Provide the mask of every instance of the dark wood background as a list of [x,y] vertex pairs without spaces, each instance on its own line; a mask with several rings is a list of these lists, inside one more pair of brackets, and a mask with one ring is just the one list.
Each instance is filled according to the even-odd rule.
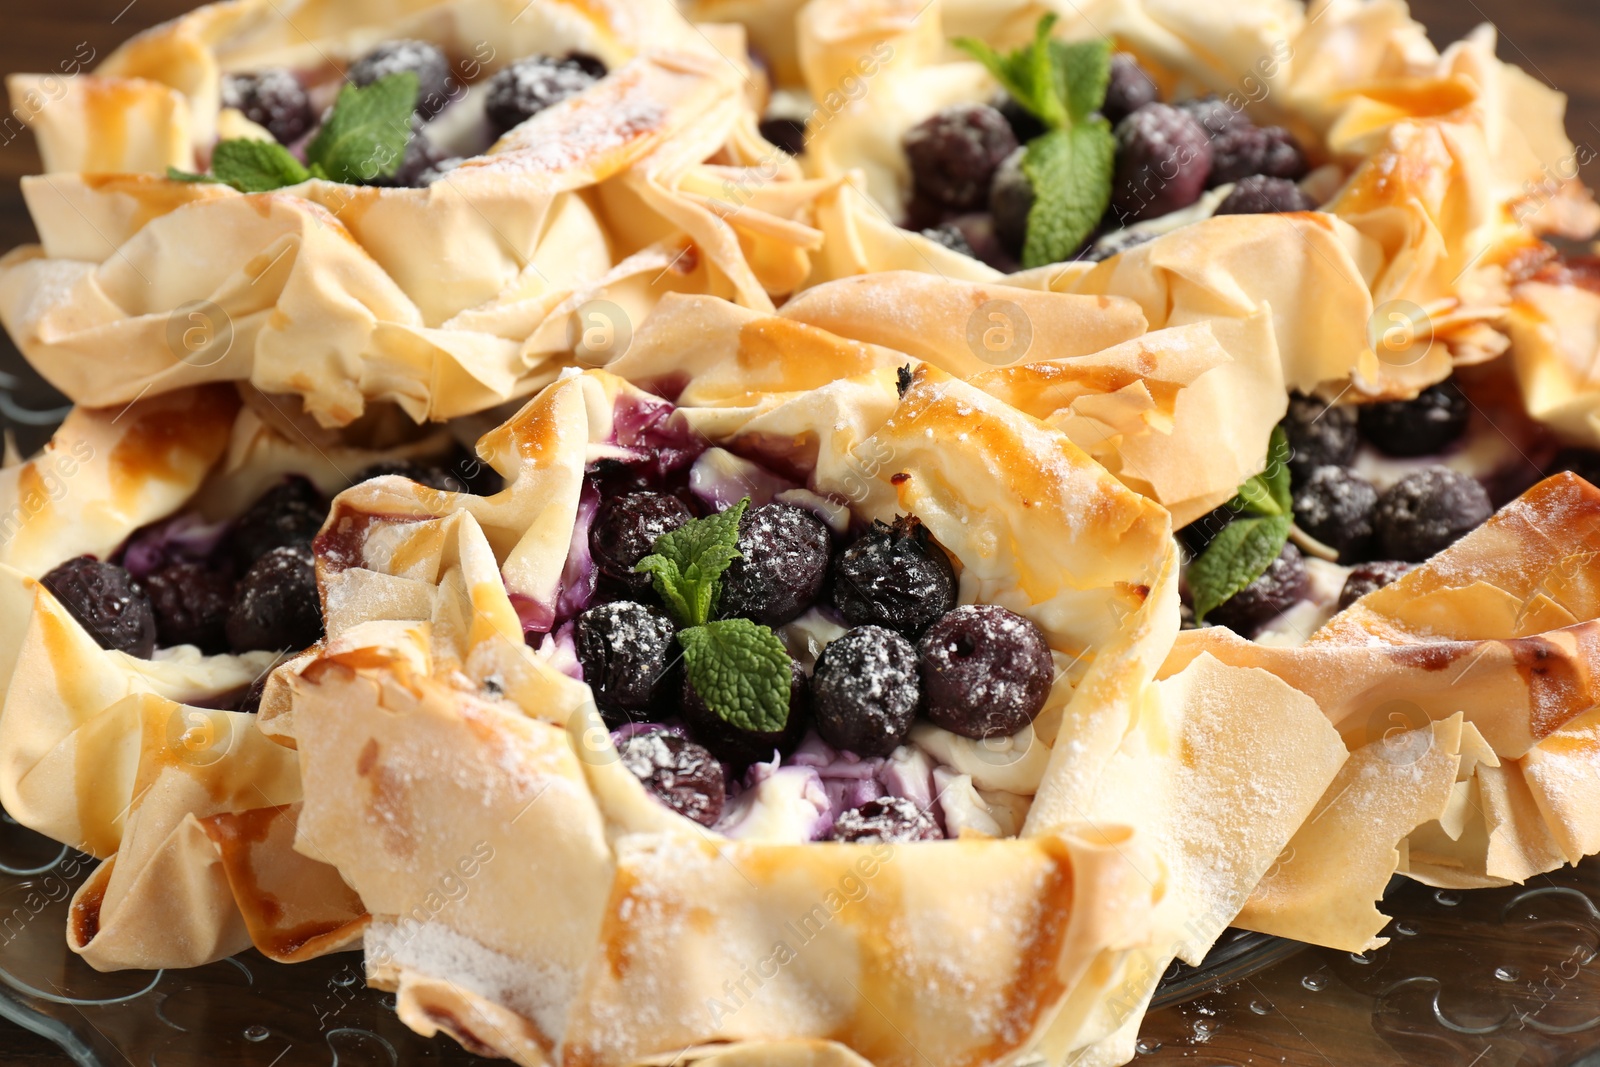
[[[1412,8],[1440,47],[1488,20],[1500,30],[1500,56],[1570,94],[1567,129],[1575,143],[1592,147],[1583,177],[1592,188],[1600,185],[1600,3],[1595,0],[1413,0]],[[129,35],[197,6],[186,0],[3,0],[0,18],[0,73],[52,70],[82,51],[84,43],[102,57]],[[0,147],[0,252],[36,239],[23,205],[17,179],[40,169],[31,137],[25,134]],[[0,1019],[0,1064],[67,1067],[71,1064],[52,1044]]]

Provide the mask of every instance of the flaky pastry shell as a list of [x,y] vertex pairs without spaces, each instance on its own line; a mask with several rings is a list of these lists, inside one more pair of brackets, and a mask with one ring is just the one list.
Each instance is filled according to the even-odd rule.
[[[148,660],[103,648],[37,579],[80,553],[107,558],[136,531],[187,509],[209,522],[235,516],[286,473],[302,474],[330,493],[347,484],[349,475],[378,460],[437,453],[450,442],[442,430],[407,447],[375,451],[338,442],[331,434],[314,441],[289,431],[273,402],[215,384],[176,391],[112,409],[75,408],[39,456],[0,471],[0,625],[5,653],[0,669],[0,804],[20,823],[102,860],[73,898],[68,945],[99,969],[199,966],[254,945],[275,958],[294,961],[347,946],[359,933],[365,912],[331,867],[290,850],[301,787],[295,754],[258,730],[256,715],[230,710],[240,694],[278,661],[274,652],[205,655],[191,645],[163,650]],[[274,676],[267,685],[269,706],[278,682]]]
[[[813,0],[799,13],[799,59],[814,99],[832,102],[813,113],[806,160],[816,174],[854,177],[824,198],[817,215],[827,237],[818,277],[908,268],[994,281],[993,269],[891,223],[902,215],[912,183],[899,138],[912,126],[948,104],[989,101],[998,88],[980,65],[946,45],[946,37],[972,36],[1002,47],[1022,44],[1042,14],[1059,14],[1058,33],[1068,37],[1110,36],[1144,63],[1168,99],[1216,93],[1263,123],[1286,125],[1309,146],[1326,214],[1339,251],[1299,272],[1323,276],[1291,306],[1274,306],[1279,317],[1323,317],[1322,303],[1365,310],[1351,322],[1366,334],[1352,343],[1322,343],[1307,351],[1284,342],[1284,379],[1296,389],[1343,388],[1374,398],[1404,397],[1448,376],[1453,365],[1481,362],[1504,353],[1509,283],[1542,234],[1587,238],[1600,226],[1600,214],[1577,178],[1578,154],[1562,129],[1565,97],[1494,56],[1495,35],[1487,25],[1440,54],[1400,2],[1253,0],[1213,8],[1151,0],[1100,0],[1084,4]],[[1141,273],[1169,254],[1162,245],[1185,240],[1184,229],[1216,207],[1219,198],[1210,193],[1199,205],[1135,227],[1164,236],[1123,256],[1140,254]],[[1276,285],[1260,285],[1275,267],[1313,254],[1288,245],[1296,231],[1283,229],[1260,263],[1229,279],[1234,292],[1260,301]],[[1254,243],[1256,234],[1233,235],[1250,220],[1230,215],[1206,224],[1207,247]],[[1093,264],[1071,263],[1037,270],[1052,288],[1074,289]]]
[[[166,165],[194,166],[193,146],[209,153],[221,72],[274,63],[317,66],[347,62],[398,28],[386,5],[248,0],[203,9],[132,41],[105,62],[106,80],[76,79],[70,100],[91,99],[107,85],[157,87],[194,118],[195,130],[162,159],[101,161],[85,153],[46,150],[50,173],[25,180],[25,195],[43,242],[0,259],[0,319],[32,362],[76,402],[101,406],[206,381],[245,380],[268,393],[296,395],[324,426],[349,424],[374,400],[395,401],[417,420],[474,413],[547,383],[587,330],[608,329],[618,346],[665,291],[709,292],[759,309],[801,285],[822,235],[809,224],[810,202],[826,183],[800,181],[796,165],[757,134],[738,33],[695,31],[665,4],[643,1],[596,8],[553,0],[435,0],[407,4],[399,28],[438,42],[451,54],[493,56],[475,65],[486,74],[533,48],[591,50],[620,65],[596,86],[541,113],[426,189],[358,187],[314,179],[273,193],[239,194],[226,187],[175,182],[159,176]],[[44,140],[100,145],[111,127],[128,127],[128,142],[142,141],[144,120],[109,103],[71,107],[64,100],[45,110]]]
[[1198,656],[1268,670],[1315,699],[1352,751],[1350,759],[1286,855],[1239,922],[1253,928],[1357,951],[1383,942],[1376,936],[1386,920],[1372,905],[1396,870],[1433,886],[1465,888],[1518,882],[1600,851],[1597,688],[1593,667],[1600,653],[1600,490],[1568,472],[1544,480],[1449,549],[1337,615],[1300,648],[1270,647],[1244,641],[1217,627],[1182,633],[1162,673],[1180,671]]
[[[1063,433],[918,358],[787,319],[684,296],[658,309],[617,368],[675,394],[675,406],[601,370],[562,377],[479,444],[480,455],[514,479],[493,499],[443,494],[393,478],[373,481],[340,495],[318,546],[330,638],[266,728],[292,738],[301,755],[306,801],[298,826],[306,853],[328,856],[374,914],[366,936],[369,979],[398,991],[400,1016],[424,1034],[446,1029],[470,1047],[529,1063],[775,1062],[911,1064],[932,1047],[946,1063],[1124,1061],[1154,985],[1174,955],[1196,960],[1240,908],[1346,757],[1334,731],[1310,702],[1267,674],[1206,660],[1166,683],[1154,679],[1176,631],[1176,552],[1166,511],[1120,484]],[[675,442],[700,441],[758,461],[862,519],[916,514],[958,565],[962,600],[1001,603],[1040,625],[1061,672],[1029,743],[1051,749],[1029,791],[1037,795],[1021,835],[890,846],[808,844],[777,825],[734,840],[689,822],[658,803],[620,765],[586,687],[565,675],[558,642],[539,636],[556,617],[587,464],[653,446],[641,427]],[[438,888],[465,862],[475,870],[468,890],[437,906]],[[1227,863],[1215,863],[1217,825],[1228,835]],[[688,358],[678,342],[692,330],[701,338]]]

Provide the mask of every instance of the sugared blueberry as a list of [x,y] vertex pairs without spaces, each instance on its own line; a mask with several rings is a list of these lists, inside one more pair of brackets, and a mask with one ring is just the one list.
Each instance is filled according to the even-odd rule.
[[1013,735],[1032,722],[1048,698],[1054,676],[1053,660],[1043,634],[1033,622],[1001,606],[976,604],[954,608],[931,626],[919,642],[918,652],[925,716],[936,725],[967,737],[982,738]]
[[841,813],[836,820],[830,836],[832,841],[863,844],[889,844],[939,840],[943,836],[934,817],[903,797],[888,796],[869,801],[861,806]]
[[602,506],[589,533],[591,554],[603,575],[635,594],[651,589],[652,581],[649,575],[635,573],[633,569],[641,559],[652,553],[657,538],[681,526],[692,517],[688,507],[676,497],[668,494],[643,491],[628,493],[608,501]]
[[1373,532],[1373,514],[1378,498],[1377,490],[1366,480],[1347,467],[1325,466],[1316,469],[1293,493],[1293,511],[1295,522],[1312,537],[1339,552],[1339,561],[1347,564],[1362,557],[1369,547]]
[[916,649],[903,636],[882,627],[869,625],[853,628],[827,645],[817,662],[810,683],[812,707],[819,735],[831,746],[863,756],[886,756],[901,743],[914,722],[921,695]]
[[1241,179],[1215,210],[1215,215],[1289,213],[1315,210],[1315,202],[1292,181],[1258,175]]
[[648,791],[668,807],[689,819],[708,827],[716,823],[725,802],[725,774],[723,768],[707,749],[677,734],[662,730],[652,730],[633,734],[618,744],[621,764],[638,779]]
[[[1284,127],[1257,127],[1240,115],[1220,133],[1212,135],[1213,167],[1208,185],[1215,187],[1257,176],[1280,179],[1292,182],[1304,177],[1308,169],[1306,158],[1297,140]],[[1291,210],[1309,210],[1316,205],[1311,206]]]
[[1354,459],[1359,443],[1356,409],[1348,406],[1337,407],[1316,398],[1292,393],[1286,415],[1279,424],[1285,432],[1290,449],[1289,465],[1292,479],[1297,485],[1322,465],[1348,466]]
[[157,631],[152,605],[144,588],[122,567],[84,555],[60,564],[41,578],[41,583],[103,649],[121,651],[147,660],[155,650]]
[[1351,569],[1342,588],[1337,607],[1342,611],[1362,597],[1397,580],[1412,569],[1413,565],[1400,561],[1386,560],[1360,564]]
[[971,244],[958,225],[952,222],[946,222],[935,226],[926,228],[921,231],[922,235],[951,250],[971,258],[976,258],[976,254]]
[[269,68],[258,72],[226,75],[222,82],[222,106],[239,110],[251,121],[268,130],[279,143],[289,144],[301,137],[316,119],[307,92],[291,72],[281,68]]
[[1008,92],[1002,91],[991,101],[991,105],[1005,117],[1019,143],[1024,145],[1029,141],[1045,132],[1045,126],[1035,115],[1020,104]]
[[309,546],[327,517],[327,504],[314,486],[306,478],[292,477],[262,495],[237,521],[231,536],[236,573],[244,573],[266,552],[281,546]]
[[277,651],[296,651],[312,645],[323,636],[323,624],[315,573],[314,557],[309,547],[294,545],[272,549],[254,563],[239,582],[226,624],[227,641],[235,652],[262,650]]
[[679,657],[673,621],[656,608],[632,601],[617,601],[590,608],[577,617],[574,635],[578,658],[597,705],[608,724],[615,726],[625,722],[659,720],[670,716],[675,709]]
[[989,194],[989,207],[994,220],[995,232],[1003,247],[1013,255],[1019,255],[1025,242],[1027,223],[1035,198],[1034,190],[1021,165],[1027,149],[1019,148],[1006,158],[996,172]]
[[763,138],[791,156],[797,156],[803,154],[806,148],[806,123],[800,119],[784,117],[769,117],[760,122],[758,128]]
[[1292,544],[1287,544],[1280,554],[1254,582],[1211,611],[1206,618],[1207,622],[1224,626],[1245,637],[1251,637],[1264,625],[1309,595],[1309,580],[1301,552]]
[[850,626],[878,625],[914,638],[930,624],[956,605],[956,582],[953,568],[947,556],[916,517],[904,515],[891,524],[876,521],[872,530],[836,556],[830,569],[832,602]]
[[1193,204],[1202,195],[1212,164],[1212,148],[1205,129],[1189,114],[1163,103],[1147,103],[1123,119],[1116,127],[1117,157],[1111,210],[1125,223],[1162,216]]
[[1366,405],[1361,408],[1359,425],[1362,436],[1385,454],[1404,457],[1424,456],[1440,452],[1460,438],[1466,429],[1470,412],[1469,401],[1454,382],[1448,380],[1426,388],[1413,400],[1385,402]]
[[399,476],[443,492],[463,493],[467,490],[464,482],[442,467],[401,460],[386,460],[371,465],[357,473],[352,480],[352,485],[383,476]]
[[1171,106],[1193,118],[1202,128],[1209,139],[1214,139],[1236,128],[1251,125],[1249,118],[1241,111],[1219,96],[1214,94],[1203,97],[1186,99]]
[[735,773],[741,772],[753,762],[772,760],[775,752],[786,756],[798,746],[810,724],[809,705],[805,674],[799,663],[791,659],[791,679],[788,717],[783,728],[776,731],[751,731],[727,722],[707,705],[686,677],[681,685],[681,700],[683,715],[693,737]]
[[418,97],[416,112],[424,119],[431,119],[449,103],[455,86],[448,59],[436,45],[420,40],[400,39],[382,43],[364,55],[350,66],[346,76],[357,86],[367,86],[388,76],[406,72],[414,73],[418,79]]
[[228,644],[225,626],[232,603],[235,583],[229,575],[201,564],[179,562],[149,575],[144,583],[153,607],[160,646],[194,645],[207,655],[226,651]]
[[1375,546],[1379,557],[1410,562],[1423,562],[1484,522],[1493,512],[1492,504],[1482,485],[1469,476],[1442,466],[1432,466],[1408,475],[1381,495],[1374,514]]
[[583,92],[596,82],[596,77],[574,60],[535,55],[517,60],[494,75],[488,83],[485,111],[496,134],[503,134],[557,103]]
[[1114,125],[1144,105],[1154,102],[1159,98],[1156,85],[1131,54],[1118,52],[1112,56],[1105,100],[1101,112]]
[[722,576],[720,611],[724,617],[745,617],[766,626],[779,626],[799,616],[819,598],[827,578],[831,540],[830,530],[810,511],[793,505],[776,502],[748,510],[741,520],[737,546],[741,557],[732,561]]
[[436,179],[437,171],[448,155],[444,150],[435,145],[423,128],[421,117],[413,116],[411,134],[406,143],[400,162],[391,175],[379,175],[377,164],[383,161],[375,157],[372,163],[357,164],[358,177],[361,184],[378,187],[401,188],[414,188],[423,187]]
[[1007,119],[994,108],[979,104],[963,104],[947,107],[907,131],[903,141],[917,195],[951,211],[974,211],[985,206],[992,179],[998,167],[1019,145]]

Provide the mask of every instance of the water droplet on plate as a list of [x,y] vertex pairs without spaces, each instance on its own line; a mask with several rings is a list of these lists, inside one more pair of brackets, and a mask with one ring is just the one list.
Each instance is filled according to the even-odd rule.
[[1216,1033],[1216,1024],[1206,1020],[1196,1020],[1193,1024],[1193,1032],[1197,1041],[1206,1041]]
[[1261,1016],[1270,1015],[1273,1009],[1272,1005],[1262,1000],[1252,1000],[1249,1005],[1250,1011]]
[[1416,936],[1419,931],[1415,925],[1409,922],[1402,921],[1395,924],[1394,929],[1396,933],[1402,936]]
[[1519,980],[1520,976],[1520,971],[1512,967],[1497,967],[1493,973],[1495,978],[1503,982],[1515,982]]
[[1460,904],[1462,897],[1460,893],[1446,890],[1437,890],[1434,895],[1434,899],[1439,905],[1447,907],[1453,907]]
[[259,1025],[250,1025],[244,1029],[243,1035],[246,1040],[253,1042],[260,1042],[266,1040],[270,1035],[270,1031],[267,1027]]
[[350,969],[345,969],[336,974],[332,979],[333,983],[341,987],[348,988],[358,983],[360,976],[354,971]]
[[1350,953],[1349,957],[1352,962],[1359,965],[1371,965],[1372,959],[1361,953]]
[[1158,1041],[1153,1041],[1141,1038],[1136,1043],[1136,1052],[1140,1054],[1147,1055],[1154,1053],[1162,1048],[1162,1043]]
[[1302,986],[1308,990],[1315,992],[1320,991],[1325,988],[1327,984],[1327,980],[1326,976],[1318,974],[1304,976],[1301,981]]

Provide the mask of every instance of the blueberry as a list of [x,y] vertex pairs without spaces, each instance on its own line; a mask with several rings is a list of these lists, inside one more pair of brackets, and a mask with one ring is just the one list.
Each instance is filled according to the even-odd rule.
[[716,823],[725,802],[725,771],[707,749],[676,734],[659,729],[635,734],[618,744],[620,761],[644,786],[648,791],[668,807],[693,821],[709,827]]
[[916,517],[899,517],[892,525],[876,521],[872,530],[836,556],[830,569],[832,602],[849,626],[879,625],[913,638],[956,605],[956,579],[950,561]]
[[1337,607],[1342,611],[1364,596],[1397,580],[1412,569],[1413,565],[1400,561],[1386,560],[1360,564],[1351,569],[1342,588]]
[[467,160],[463,157],[454,156],[437,161],[427,166],[417,173],[410,186],[417,188],[427,188],[439,181],[446,179],[452,172],[460,167]]
[[1118,52],[1111,57],[1110,75],[1104,103],[1101,109],[1102,115],[1115,125],[1142,106],[1158,101],[1158,88],[1131,54]]
[[373,464],[362,470],[351,480],[353,485],[384,476],[399,476],[442,492],[463,493],[468,491],[464,481],[443,468],[435,465],[425,465],[409,461],[387,460]]
[[1173,104],[1174,108],[1193,118],[1202,128],[1209,139],[1214,139],[1234,130],[1252,125],[1247,116],[1220,97],[1213,95],[1186,100]]
[[1350,407],[1336,407],[1315,398],[1292,393],[1286,414],[1279,424],[1285,432],[1291,451],[1289,465],[1292,480],[1298,485],[1320,466],[1348,466],[1354,459],[1359,443],[1356,408]]
[[772,503],[747,511],[741,520],[737,547],[742,557],[734,560],[722,575],[720,611],[724,617],[744,617],[767,626],[779,626],[799,616],[820,597],[827,578],[831,537],[828,527],[810,511],[790,504]]
[[609,69],[601,59],[591,54],[573,51],[564,56],[565,61],[588,74],[597,81],[608,75]]
[[485,110],[495,133],[501,135],[561,101],[581,93],[599,80],[575,60],[536,55],[519,59],[494,75],[488,83]]
[[378,176],[376,162],[358,167],[361,184],[377,187],[396,188],[421,188],[436,179],[447,154],[434,144],[422,127],[420,117],[412,116],[412,132],[407,141],[399,165],[391,175]]
[[207,655],[227,651],[226,623],[233,598],[235,582],[229,575],[197,563],[179,562],[152,574],[144,582],[153,607],[160,646],[194,645]]
[[976,253],[962,230],[952,222],[945,222],[933,227],[926,228],[921,231],[922,235],[951,250],[972,258],[976,258]]
[[1023,145],[1046,132],[1043,122],[1019,103],[1007,92],[1001,91],[990,104],[1007,120],[1018,143]]
[[259,675],[243,693],[238,706],[235,710],[248,714],[255,714],[259,713],[266,683],[271,673],[269,669]]
[[1111,205],[1118,219],[1127,222],[1159,217],[1193,204],[1203,193],[1212,162],[1212,148],[1205,129],[1191,115],[1165,104],[1150,102],[1127,116],[1116,126],[1117,158]]
[[1035,199],[1034,190],[1021,166],[1027,149],[1019,148],[1006,158],[996,172],[989,194],[989,208],[993,216],[995,231],[1003,247],[1014,255],[1019,255],[1025,242],[1028,217]]
[[1311,211],[1316,207],[1315,202],[1292,181],[1260,175],[1241,179],[1215,210],[1215,215],[1252,214],[1266,214]]
[[794,118],[770,117],[761,121],[758,128],[763,138],[791,156],[797,156],[803,154],[806,148],[806,122]]
[[387,76],[407,72],[416,73],[419,86],[417,112],[424,120],[433,118],[448,104],[455,88],[448,59],[438,47],[425,41],[402,39],[382,43],[352,64],[347,72],[348,79],[358,86],[367,86]]
[[1494,512],[1487,492],[1474,478],[1441,466],[1432,466],[1408,475],[1381,495],[1374,516],[1376,550],[1381,558],[1422,563],[1484,522]]
[[1308,170],[1306,158],[1297,140],[1283,127],[1257,127],[1240,115],[1220,133],[1212,135],[1213,167],[1208,185],[1215,187],[1259,176],[1294,181],[1304,177]]
[[819,735],[831,746],[866,757],[886,756],[902,742],[914,722],[921,693],[916,650],[903,636],[879,626],[857,626],[827,645],[817,662],[810,683],[812,706]]
[[634,566],[653,551],[654,542],[662,535],[680,527],[692,517],[686,505],[676,497],[666,494],[643,491],[628,493],[604,503],[589,533],[591,554],[603,575],[635,594],[650,590],[652,583],[649,575],[633,573]]
[[752,763],[772,760],[775,752],[787,756],[798,746],[810,724],[808,711],[809,701],[804,671],[798,662],[791,659],[791,678],[789,712],[784,728],[777,731],[750,731],[731,724],[712,711],[685,676],[681,689],[683,717],[696,741],[705,747],[734,773],[740,773]]
[[973,211],[984,207],[994,174],[1000,165],[1018,146],[1017,138],[1003,115],[991,106],[977,104],[960,104],[945,108],[907,131],[903,141],[917,195],[951,211]]
[[237,520],[231,538],[236,573],[243,573],[268,551],[281,546],[309,546],[327,517],[327,505],[317,490],[307,479],[295,476],[266,492]]
[[222,82],[222,106],[241,111],[250,121],[268,130],[278,142],[287,145],[297,140],[309,130],[315,119],[308,94],[291,72],[281,68],[273,68],[253,73],[225,75]]
[[1423,390],[1415,399],[1371,404],[1361,407],[1359,424],[1362,436],[1387,455],[1405,457],[1423,456],[1440,452],[1460,438],[1466,430],[1470,412],[1470,403],[1454,382],[1447,380]]
[[607,723],[615,727],[625,722],[660,720],[672,715],[677,686],[679,653],[675,639],[676,626],[661,610],[632,601],[616,601],[585,610],[576,619],[575,640],[578,658],[597,705]]
[[1154,240],[1160,234],[1146,231],[1118,230],[1110,233],[1098,239],[1085,251],[1075,258],[1088,262],[1100,262]]
[[1255,581],[1209,613],[1206,621],[1226,627],[1245,637],[1251,637],[1264,625],[1309,595],[1309,581],[1302,555],[1293,544],[1287,544],[1281,553]]
[[919,642],[918,652],[925,716],[937,726],[968,737],[981,738],[1012,735],[1031,723],[1043,707],[1053,683],[1054,668],[1050,650],[1040,629],[1026,618],[997,605],[977,604],[955,608],[933,624]]
[[1293,510],[1295,522],[1312,537],[1339,552],[1339,561],[1347,564],[1364,556],[1373,535],[1373,514],[1378,498],[1377,490],[1366,480],[1347,467],[1324,466],[1316,469],[1293,494]]
[[1542,473],[1547,477],[1565,471],[1571,471],[1594,486],[1600,487],[1600,451],[1580,448],[1564,448],[1558,452]]
[[302,545],[273,548],[254,563],[239,582],[226,624],[226,634],[233,651],[297,651],[316,643],[323,635],[323,624],[316,580],[314,558],[310,548]]
[[156,622],[151,603],[145,589],[122,567],[83,555],[63,563],[44,575],[40,582],[103,649],[125,652],[138,658],[149,659],[156,647]]
[[889,844],[939,840],[943,836],[934,817],[906,798],[888,796],[869,801],[858,808],[842,812],[836,820],[830,836],[836,842],[875,844]]

